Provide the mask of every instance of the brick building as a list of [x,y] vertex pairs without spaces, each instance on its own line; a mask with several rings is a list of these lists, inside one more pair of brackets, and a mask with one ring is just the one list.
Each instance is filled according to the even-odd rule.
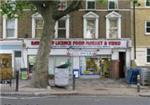
[[[70,73],[75,70],[78,71],[80,77],[89,77],[89,78],[102,76],[103,75],[108,76],[114,78],[124,78],[126,69],[130,67],[131,55],[131,17],[130,0],[109,0],[106,3],[102,4],[93,0],[87,0],[82,2],[82,8],[75,12],[67,15],[62,18],[56,22],[55,29],[55,33],[53,36],[53,43],[51,47],[51,52],[49,58],[49,74],[54,74],[55,67],[67,61],[71,62]],[[35,57],[37,53],[39,41],[42,31],[43,22],[42,18],[38,13],[32,14],[30,10],[26,9],[21,17],[17,19],[13,19],[9,20],[4,17],[5,16],[1,17],[0,26],[1,27],[0,34],[0,50],[1,60],[3,63],[3,58],[9,54],[8,60],[10,66],[13,70],[21,68],[27,68],[31,70],[31,68],[35,61]],[[64,5],[62,9],[68,4],[64,2],[60,5]],[[20,66],[14,66],[18,64]]]
[[136,5],[135,10],[135,24],[136,28],[135,26],[136,32],[136,62],[137,66],[150,66],[150,35],[149,37],[150,33],[150,0],[140,0],[137,2],[141,5]]

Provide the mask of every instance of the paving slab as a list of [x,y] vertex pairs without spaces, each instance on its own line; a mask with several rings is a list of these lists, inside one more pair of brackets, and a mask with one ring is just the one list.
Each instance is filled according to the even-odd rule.
[[130,85],[123,81],[119,80],[112,80],[108,79],[104,80],[96,79],[87,79],[85,80],[80,79],[76,80],[76,85],[75,90],[72,90],[72,83],[70,82],[69,86],[66,88],[51,87],[48,87],[44,89],[42,88],[32,88],[29,83],[31,82],[27,81],[22,82],[23,84],[19,86],[19,90],[18,92],[12,91],[6,91],[6,89],[3,89],[3,85],[1,84],[0,86],[1,92],[0,94],[3,96],[7,96],[5,95],[11,96],[15,95],[22,96],[20,95],[29,96],[33,96],[31,95],[37,96],[54,95],[101,95],[126,96],[142,96],[149,97],[150,95],[150,87],[148,86],[141,86],[141,88],[140,92],[137,92],[137,87],[135,84]]

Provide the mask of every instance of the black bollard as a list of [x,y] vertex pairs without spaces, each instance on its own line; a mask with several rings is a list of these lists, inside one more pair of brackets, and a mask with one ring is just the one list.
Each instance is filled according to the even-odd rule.
[[10,79],[10,88],[12,85],[12,79]]
[[73,74],[73,90],[75,90],[75,74]]
[[16,71],[16,91],[19,91],[19,71]]

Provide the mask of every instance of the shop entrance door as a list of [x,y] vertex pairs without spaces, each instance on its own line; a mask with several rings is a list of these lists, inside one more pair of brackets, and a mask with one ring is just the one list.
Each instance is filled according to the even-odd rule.
[[124,78],[125,76],[125,55],[126,57],[125,52],[119,52],[119,78]]

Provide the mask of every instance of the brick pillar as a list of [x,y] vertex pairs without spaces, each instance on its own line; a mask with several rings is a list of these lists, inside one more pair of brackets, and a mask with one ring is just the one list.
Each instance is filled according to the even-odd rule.
[[112,67],[111,68],[112,72],[112,76],[110,76],[114,79],[119,79],[119,61],[117,60],[112,60]]

